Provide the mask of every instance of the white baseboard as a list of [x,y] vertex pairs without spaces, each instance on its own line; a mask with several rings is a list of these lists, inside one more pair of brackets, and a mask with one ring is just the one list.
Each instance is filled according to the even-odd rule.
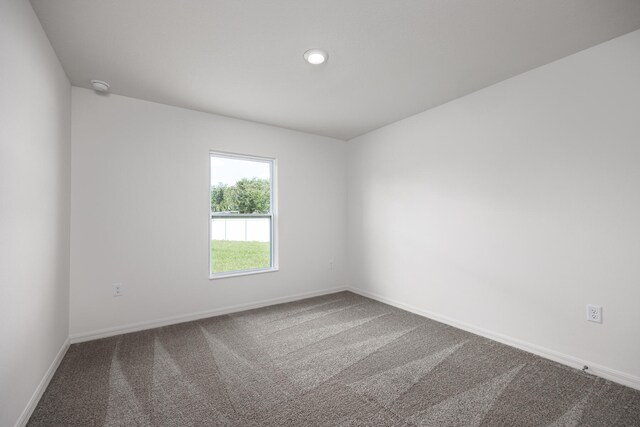
[[57,369],[65,355],[70,345],[70,340],[67,338],[56,355],[53,361],[47,370],[41,381],[34,392],[27,405],[18,419],[15,425],[17,427],[22,427],[26,425],[42,396]]
[[364,296],[431,319],[493,340],[511,346],[576,369],[581,369],[586,365],[590,373],[609,380],[635,389],[640,390],[640,377],[635,376],[552,350],[501,334],[473,326],[473,325],[444,316],[367,291],[356,288],[347,288],[348,291]]
[[313,297],[325,295],[347,290],[345,287],[339,287],[328,289],[298,294],[290,296],[274,298],[251,303],[237,305],[182,315],[124,325],[71,335],[70,338],[71,343],[78,343],[128,333],[186,322],[252,309],[290,302]]

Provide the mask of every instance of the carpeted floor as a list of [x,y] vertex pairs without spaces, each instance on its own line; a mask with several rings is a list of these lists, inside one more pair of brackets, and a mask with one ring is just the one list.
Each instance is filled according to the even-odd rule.
[[431,426],[579,426],[640,426],[640,392],[598,378],[515,349],[347,292],[78,344],[72,345],[30,420],[30,426],[284,426],[353,426],[357,425],[384,426],[424,425]]

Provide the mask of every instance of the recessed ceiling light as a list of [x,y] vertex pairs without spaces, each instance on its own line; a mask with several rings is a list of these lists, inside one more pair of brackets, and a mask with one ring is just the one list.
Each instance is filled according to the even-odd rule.
[[321,49],[316,48],[308,50],[304,53],[304,57],[307,62],[313,65],[320,65],[327,61],[328,57],[328,53]]
[[94,89],[95,90],[99,92],[103,92],[105,93],[109,91],[110,85],[106,82],[99,80],[91,80],[91,84]]

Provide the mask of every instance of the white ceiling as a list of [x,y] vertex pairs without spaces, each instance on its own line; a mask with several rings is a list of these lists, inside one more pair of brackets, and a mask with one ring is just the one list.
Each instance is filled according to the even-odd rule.
[[[300,130],[346,140],[594,45],[640,28],[640,0],[76,0],[31,0],[34,7],[70,79],[74,86],[88,87],[91,78],[109,81],[113,93]],[[315,46],[329,51],[329,62],[316,68],[303,62],[302,53]]]

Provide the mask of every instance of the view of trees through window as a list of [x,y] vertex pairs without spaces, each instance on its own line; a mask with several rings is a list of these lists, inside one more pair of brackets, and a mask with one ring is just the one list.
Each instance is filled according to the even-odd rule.
[[255,178],[242,178],[233,185],[219,183],[211,187],[211,212],[231,212],[243,214],[264,214],[269,213],[270,207],[270,183],[268,179],[263,179]]
[[210,201],[211,205],[211,274],[216,275],[247,271],[263,270],[273,267],[272,244],[272,223],[273,219],[271,202],[272,168],[272,161],[268,159],[250,158],[232,155],[211,153]]

